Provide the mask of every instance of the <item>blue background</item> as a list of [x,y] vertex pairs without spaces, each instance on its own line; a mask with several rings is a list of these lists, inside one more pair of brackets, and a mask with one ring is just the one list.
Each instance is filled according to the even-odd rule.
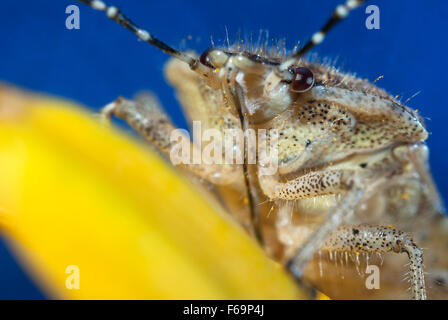
[[[81,16],[81,30],[66,30],[65,25],[65,7],[77,1],[24,0],[20,1],[1,0],[0,5],[0,80],[30,89],[71,99],[97,110],[120,95],[131,97],[138,91],[151,90],[156,93],[176,123],[182,127],[186,126],[172,90],[164,81],[162,68],[167,56],[145,43],[136,41],[136,37],[106,18],[103,14],[80,4]],[[448,196],[447,164],[448,158],[446,143],[448,136],[447,73],[447,59],[448,1],[377,0],[369,2],[380,7],[380,30],[366,30],[364,23],[366,16],[364,6],[353,13],[332,32],[322,45],[313,52],[339,60],[337,66],[371,80],[384,76],[377,84],[393,94],[408,98],[418,91],[422,92],[407,104],[424,115],[431,135],[428,141],[431,152],[431,164],[436,181],[444,199]],[[271,39],[285,39],[289,49],[299,41],[304,41],[322,25],[334,7],[344,0],[272,1],[259,0],[189,1],[110,0],[136,22],[176,48],[202,50],[210,47],[210,35],[218,43],[224,43],[226,26],[232,41],[240,29],[243,35],[253,33],[256,38],[260,29],[269,29]],[[0,299],[43,298],[42,294],[26,276],[0,241]]]

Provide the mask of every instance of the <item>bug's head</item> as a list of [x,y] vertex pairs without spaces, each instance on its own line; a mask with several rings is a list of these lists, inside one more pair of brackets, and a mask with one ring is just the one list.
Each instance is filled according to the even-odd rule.
[[312,70],[293,59],[284,64],[281,57],[270,57],[257,53],[241,50],[214,49],[205,50],[198,59],[201,65],[206,67],[213,72],[205,77],[210,86],[221,89],[225,88],[237,99],[245,101],[239,101],[244,113],[252,123],[259,123],[269,120],[288,108],[298,95],[308,91],[315,85],[315,78]]
[[296,64],[295,61],[289,61],[285,66],[281,66],[278,58],[266,58],[266,57],[248,52],[232,52],[216,49],[208,49],[202,53],[199,60],[202,64],[210,68],[215,69],[224,68],[229,62],[229,57],[237,57],[229,63],[245,72],[254,74],[269,73],[275,70],[278,73],[284,73],[286,67],[286,75],[280,76],[285,82],[290,84],[290,90],[299,93],[307,91],[314,85],[314,74],[309,68],[300,66],[300,63]]

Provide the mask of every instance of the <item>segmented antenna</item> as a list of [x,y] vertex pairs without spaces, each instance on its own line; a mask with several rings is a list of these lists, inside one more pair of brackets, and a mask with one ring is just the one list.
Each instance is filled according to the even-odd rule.
[[99,0],[77,0],[97,10],[104,11],[108,17],[116,22],[125,28],[131,31],[135,34],[142,40],[151,44],[168,54],[190,65],[193,70],[198,63],[198,60],[188,55],[186,55],[178,51],[159,40],[147,31],[139,27],[122,13],[117,7],[111,6],[106,5],[103,1]]
[[347,0],[345,4],[338,5],[333,12],[332,16],[328,20],[324,26],[317,32],[313,35],[309,41],[298,51],[292,56],[295,58],[299,58],[309,51],[311,49],[321,43],[324,39],[327,33],[339,22],[343,20],[348,16],[349,12],[361,5],[366,1],[364,0]]

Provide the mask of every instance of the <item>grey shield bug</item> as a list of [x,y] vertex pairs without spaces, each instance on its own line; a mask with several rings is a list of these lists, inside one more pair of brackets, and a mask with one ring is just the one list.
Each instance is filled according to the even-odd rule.
[[[419,115],[382,89],[367,81],[339,71],[334,67],[305,59],[305,53],[323,41],[331,29],[364,1],[350,0],[338,6],[322,29],[314,34],[304,46],[289,55],[269,51],[267,47],[249,48],[240,43],[223,48],[214,47],[199,55],[179,52],[136,25],[117,8],[98,0],[80,0],[91,7],[105,12],[108,17],[136,34],[138,38],[155,46],[173,57],[165,67],[166,77],[173,86],[189,120],[199,122],[203,129],[219,132],[235,129],[244,131],[243,143],[232,143],[231,149],[243,156],[241,162],[174,161],[194,181],[196,176],[204,191],[213,197],[259,241],[269,256],[283,264],[303,285],[320,291],[334,299],[356,298],[399,299],[411,297],[418,300],[448,298],[448,221],[428,167],[428,150],[425,144],[428,134],[423,120]],[[153,96],[148,95],[132,100],[120,98],[104,107],[102,114],[106,119],[113,115],[126,121],[164,155],[173,161],[173,151],[178,145],[172,134],[176,129]],[[258,155],[251,163],[248,131],[272,130],[277,135],[266,140],[275,141],[275,172],[266,173],[266,161],[273,159]],[[206,147],[187,141],[186,149],[200,152]],[[267,153],[273,148],[259,145]]]

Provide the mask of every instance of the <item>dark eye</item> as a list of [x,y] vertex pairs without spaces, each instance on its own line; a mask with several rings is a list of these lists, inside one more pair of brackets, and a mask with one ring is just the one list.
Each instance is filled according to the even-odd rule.
[[291,90],[297,92],[304,92],[308,90],[313,86],[314,82],[314,76],[311,70],[305,67],[295,67],[293,70],[294,73],[293,78],[291,84]]
[[211,60],[209,54],[212,50],[213,49],[208,49],[201,54],[200,59],[199,59],[202,64],[211,68],[215,68],[214,67],[210,60]]

